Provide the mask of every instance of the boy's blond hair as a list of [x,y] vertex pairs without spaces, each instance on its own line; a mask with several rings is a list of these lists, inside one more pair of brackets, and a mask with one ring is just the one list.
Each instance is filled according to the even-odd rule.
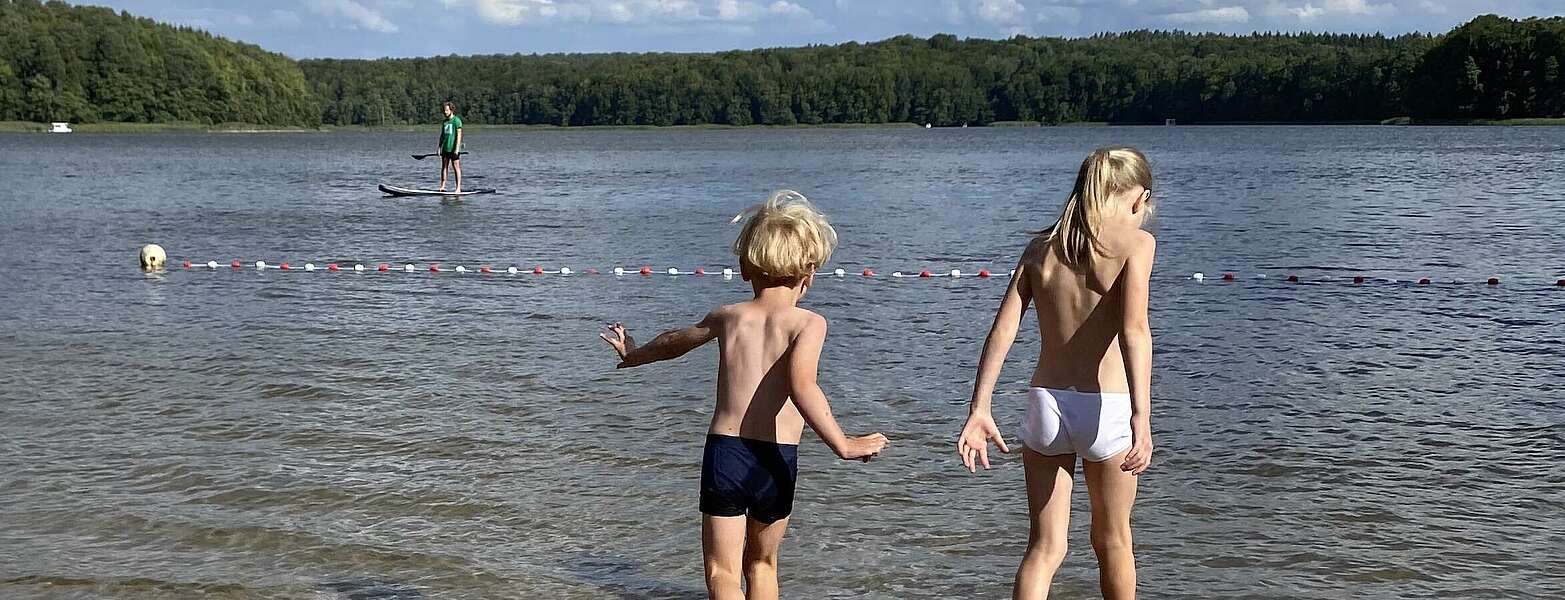
[[734,222],[747,219],[732,248],[740,261],[742,274],[747,278],[758,277],[779,280],[792,284],[814,274],[830,257],[837,244],[836,232],[817,209],[800,192],[781,190],[773,193],[765,203],[752,207],[734,218]]

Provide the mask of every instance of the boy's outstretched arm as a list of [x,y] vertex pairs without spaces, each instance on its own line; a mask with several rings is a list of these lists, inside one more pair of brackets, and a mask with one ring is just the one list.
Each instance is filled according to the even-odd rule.
[[708,314],[701,322],[689,327],[667,331],[659,335],[647,344],[637,346],[622,324],[614,323],[604,330],[599,337],[613,347],[622,359],[616,368],[627,368],[679,357],[713,339],[717,333],[716,325],[718,321],[712,314]]
[[889,442],[881,433],[849,438],[843,433],[833,415],[828,401],[817,381],[817,370],[827,328],[825,318],[815,315],[796,338],[789,352],[789,377],[792,400],[804,419],[823,441],[841,458],[847,460],[857,459],[867,462],[881,451]]

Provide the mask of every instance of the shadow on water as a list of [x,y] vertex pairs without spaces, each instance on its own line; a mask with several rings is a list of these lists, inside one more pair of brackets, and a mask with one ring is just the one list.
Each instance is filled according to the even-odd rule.
[[622,600],[704,600],[707,596],[705,588],[663,580],[645,573],[645,564],[620,557],[595,555],[580,553],[567,562],[567,567],[578,580]]
[[321,591],[332,594],[329,598],[336,600],[420,600],[428,598],[420,589],[413,585],[370,578],[353,578],[320,583],[319,587]]

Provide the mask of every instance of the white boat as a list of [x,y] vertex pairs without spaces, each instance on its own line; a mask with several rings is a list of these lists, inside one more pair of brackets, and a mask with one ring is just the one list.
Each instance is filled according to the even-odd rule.
[[71,133],[72,130],[67,122],[52,122],[52,127],[49,131],[49,133]]

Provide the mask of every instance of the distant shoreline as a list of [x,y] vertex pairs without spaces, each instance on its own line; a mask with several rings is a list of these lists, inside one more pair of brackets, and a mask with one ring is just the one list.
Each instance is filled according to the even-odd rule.
[[[433,122],[426,124],[367,126],[363,125],[307,127],[285,127],[235,123],[213,124],[183,123],[83,123],[70,125],[75,133],[224,133],[247,134],[315,133],[425,132],[439,125]],[[707,131],[753,129],[917,129],[923,127],[912,123],[855,123],[776,125],[732,125],[714,124],[661,126],[649,125],[615,125],[569,126],[522,124],[490,124],[470,123],[467,128],[476,131],[538,131],[542,132],[597,131]],[[1403,117],[1378,121],[1306,122],[1205,122],[1176,124],[1181,127],[1248,126],[1361,126],[1366,125],[1399,126],[1548,127],[1565,126],[1565,118],[1485,119],[1442,119],[1416,120]],[[1070,122],[1050,125],[1037,122],[1003,121],[973,128],[1094,127],[1165,126],[1159,123]],[[50,129],[50,124],[20,121],[0,121],[0,133],[44,133]],[[941,127],[948,130],[960,127]]]

